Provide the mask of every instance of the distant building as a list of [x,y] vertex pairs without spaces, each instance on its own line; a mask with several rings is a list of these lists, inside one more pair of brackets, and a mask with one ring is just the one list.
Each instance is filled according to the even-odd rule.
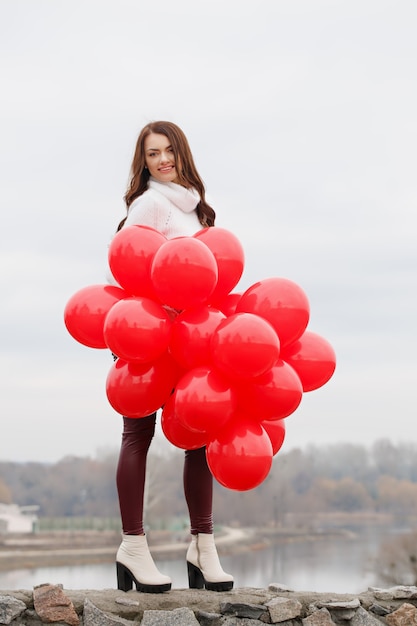
[[6,504],[0,503],[0,534],[11,533],[30,533],[35,532],[38,519],[37,512],[39,510],[39,506],[35,505],[29,506],[21,506],[14,504]]

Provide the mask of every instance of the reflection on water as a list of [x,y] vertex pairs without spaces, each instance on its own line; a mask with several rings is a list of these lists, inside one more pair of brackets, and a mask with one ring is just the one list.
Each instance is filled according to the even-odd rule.
[[376,547],[363,539],[357,540],[340,537],[336,539],[315,541],[273,546],[267,551],[242,555],[238,557],[239,563],[234,562],[237,584],[243,586],[265,587],[272,582],[279,582],[294,590],[303,591],[358,593],[366,590],[369,585],[376,585],[375,575],[369,571]]
[[[317,540],[274,545],[266,549],[221,558],[224,569],[234,575],[236,587],[254,587],[263,588],[272,582],[281,583],[296,591],[306,591],[348,593],[359,593],[366,590],[369,586],[380,586],[377,576],[372,570],[372,561],[383,537],[373,532],[365,531],[354,537],[326,537]],[[109,564],[79,565],[68,567],[46,567],[6,572],[0,572],[0,590],[29,589],[42,583],[61,584],[67,589],[103,589],[116,587],[115,563]],[[174,588],[188,587],[185,560],[157,561],[159,569],[172,578]]]

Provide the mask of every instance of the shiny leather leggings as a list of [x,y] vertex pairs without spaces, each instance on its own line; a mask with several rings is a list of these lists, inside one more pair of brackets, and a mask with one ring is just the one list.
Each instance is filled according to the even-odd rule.
[[[145,484],[146,462],[148,450],[154,435],[156,413],[143,418],[124,418],[124,428],[116,478],[123,531],[124,534],[138,535],[144,533],[143,524],[144,489]],[[185,498],[187,503],[190,519],[191,534],[206,533],[213,533],[212,509],[213,489],[213,479],[206,460],[205,447],[195,450],[189,450],[185,451],[183,478]]]

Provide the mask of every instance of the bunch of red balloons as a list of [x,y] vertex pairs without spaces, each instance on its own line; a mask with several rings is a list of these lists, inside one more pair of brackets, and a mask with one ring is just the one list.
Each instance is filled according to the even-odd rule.
[[91,348],[107,348],[117,357],[107,376],[106,393],[111,406],[123,416],[141,419],[162,407],[162,429],[168,440],[179,448],[194,449],[206,446],[207,459],[212,474],[223,486],[237,490],[246,490],[256,487],[267,477],[275,454],[281,449],[285,436],[285,418],[297,409],[304,393],[319,388],[329,380],[335,369],[335,353],[329,342],[319,335],[307,330],[310,312],[308,299],[300,287],[288,279],[275,277],[261,280],[242,293],[233,292],[244,271],[244,254],[240,241],[230,232],[219,227],[203,229],[191,237],[181,237],[169,240],[161,233],[149,227],[134,225],[124,228],[116,234],[109,247],[109,267],[119,286],[97,284],[86,287],[72,295],[65,308],[64,317],[67,330],[79,342]]

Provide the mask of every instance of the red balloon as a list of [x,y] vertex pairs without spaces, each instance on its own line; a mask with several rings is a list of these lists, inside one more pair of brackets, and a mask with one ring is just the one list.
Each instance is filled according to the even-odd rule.
[[174,409],[182,423],[191,430],[202,432],[218,432],[231,417],[237,405],[236,393],[227,380],[222,377],[220,373],[213,371],[208,367],[202,366],[189,371],[178,381],[174,395]]
[[161,246],[154,256],[151,268],[151,277],[156,294],[162,302],[176,309],[183,310],[187,308],[201,305],[207,302],[213,292],[217,282],[218,270],[214,255],[204,243],[193,237],[179,237],[168,241]]
[[69,300],[66,305],[64,312],[64,321],[67,329],[74,339],[82,344],[91,348],[98,348],[102,349],[107,348],[103,333],[103,329],[106,316],[115,303],[124,298],[128,294],[120,288],[115,286],[97,284],[85,287],[75,293]]
[[301,382],[297,374],[292,367],[280,359],[273,367],[262,375],[239,386],[238,392],[239,396],[239,405],[247,412],[256,416],[259,416],[260,420],[270,419],[274,420],[286,417],[295,411],[301,402],[303,390]]
[[242,293],[238,292],[233,292],[217,299],[211,299],[211,305],[222,312],[228,317],[236,313],[236,308],[239,301],[241,297]]
[[138,418],[148,416],[163,406],[172,392],[175,382],[175,365],[169,355],[165,354],[153,363],[139,363],[129,362],[119,359],[114,363],[107,376],[106,387],[107,398],[114,410],[126,417]]
[[226,295],[236,286],[242,275],[244,267],[244,253],[243,248],[236,236],[229,231],[219,227],[214,228],[206,228],[193,235],[205,243],[213,253],[217,263],[218,269],[218,281],[212,296],[214,300],[220,296]]
[[106,343],[111,351],[123,360],[145,362],[153,361],[167,351],[170,338],[170,330],[172,323],[168,314],[161,305],[145,297],[131,297],[123,300],[114,305],[107,315],[104,325],[104,336]]
[[211,346],[212,359],[216,367],[233,378],[252,378],[260,375],[272,367],[279,358],[280,348],[278,336],[270,324],[259,316],[249,313],[237,313],[227,318],[219,324],[213,335]]
[[271,441],[268,435],[259,423],[254,422],[251,418],[241,413],[237,413],[231,421],[224,427],[220,433],[207,444],[207,459],[210,470],[219,483],[230,489],[241,491],[252,489],[257,486],[265,479],[269,472],[272,464],[273,451]]
[[207,365],[211,363],[211,359],[210,344],[213,333],[221,321],[225,319],[225,315],[218,310],[207,306],[203,306],[195,308],[188,309],[179,314],[176,318],[172,326],[170,344],[170,350],[172,355],[180,365],[186,369],[190,369],[202,365]]
[[150,227],[138,225],[130,225],[124,227],[115,235],[110,244],[108,254],[109,265],[112,273],[117,282],[131,295],[140,295],[154,298],[155,296],[150,274],[151,263],[156,252],[167,239],[162,233]]
[[305,330],[309,321],[310,309],[307,297],[303,290],[293,282],[284,278],[269,278],[257,282],[246,290],[237,304],[236,312],[249,312],[259,315],[271,323],[278,335],[282,346],[289,344],[299,338]]
[[328,341],[319,335],[310,331],[306,331],[298,340],[286,347],[281,357],[292,366],[297,373],[302,383],[304,392],[312,391],[324,385],[331,377],[335,371],[336,363],[336,356],[332,347]]
[[273,452],[273,456],[275,456],[281,448],[284,442],[286,433],[285,422],[284,418],[277,420],[270,420],[262,421],[261,425],[269,436],[272,446]]
[[206,445],[208,436],[205,432],[200,432],[192,431],[185,427],[174,410],[174,396],[170,396],[163,409],[161,419],[161,424],[165,437],[175,446],[182,449],[189,450],[197,449]]

